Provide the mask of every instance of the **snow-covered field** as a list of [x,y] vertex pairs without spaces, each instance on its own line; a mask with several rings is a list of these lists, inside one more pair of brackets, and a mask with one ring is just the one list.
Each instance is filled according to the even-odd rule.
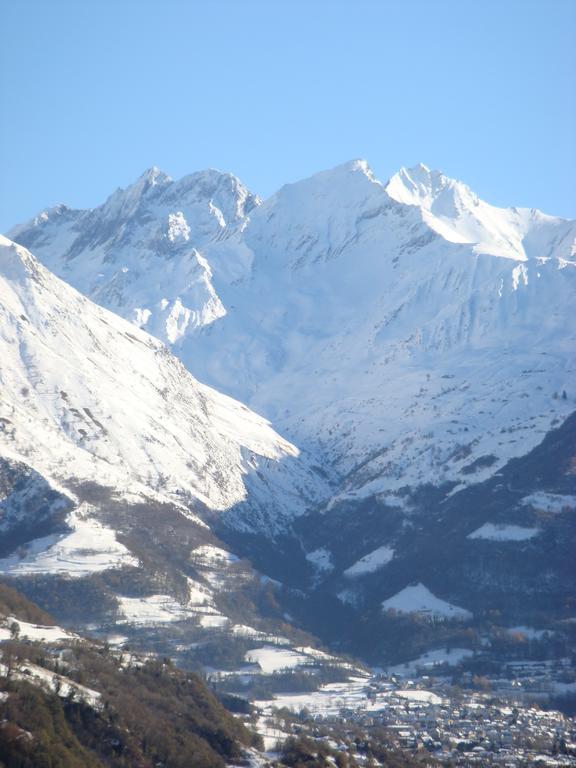
[[417,658],[405,663],[388,667],[386,669],[386,674],[402,677],[414,677],[424,672],[427,674],[434,674],[435,668],[445,664],[451,666],[455,666],[465,659],[471,657],[475,654],[471,649],[459,648],[452,648],[448,650],[444,648],[442,649],[436,649],[425,653]]
[[231,621],[225,616],[221,614],[203,614],[198,617],[198,621],[200,625],[205,628],[218,628],[220,629],[226,627]]
[[[153,626],[183,621],[193,621],[199,626],[206,629],[232,630],[230,619],[218,610],[215,603],[213,590],[197,581],[187,578],[188,588],[188,599],[184,604],[167,594],[158,594],[140,597],[117,596],[119,608],[123,618],[118,620],[118,624],[127,624],[136,626],[143,625]],[[220,565],[229,561],[219,558],[217,561]],[[209,547],[211,551],[217,548]]]
[[207,544],[199,546],[192,550],[190,557],[192,562],[199,566],[216,567],[225,567],[239,560],[235,555],[221,548]]
[[118,597],[119,607],[124,618],[119,620],[118,623],[141,624],[160,624],[181,621],[194,615],[193,611],[183,606],[170,596],[159,594],[141,598]]
[[485,523],[480,528],[469,534],[467,538],[503,542],[516,542],[525,541],[533,538],[540,533],[540,529],[509,524],[503,524]]
[[329,572],[333,570],[334,566],[331,554],[329,550],[325,548],[319,548],[306,554],[306,559],[316,567],[320,572]]
[[467,620],[473,615],[467,610],[436,597],[430,590],[421,583],[414,585],[408,586],[395,595],[382,602],[382,607],[384,611],[392,610],[401,613],[413,613],[432,618]]
[[138,566],[138,559],[132,556],[127,548],[117,540],[115,532],[91,517],[92,511],[89,505],[83,504],[68,515],[66,523],[72,529],[70,533],[45,537],[32,541],[13,555],[0,560],[0,573],[15,576],[34,574],[64,574],[77,578],[109,569],[125,566]]
[[293,668],[303,664],[309,659],[306,656],[287,649],[270,646],[249,650],[245,656],[246,661],[258,664],[263,672],[267,674],[276,672],[280,670]]
[[374,572],[390,562],[394,555],[394,549],[384,545],[365,555],[355,563],[344,571],[344,575],[350,577],[355,577]]
[[347,682],[330,684],[321,687],[318,691],[302,694],[275,694],[273,701],[256,701],[254,705],[266,712],[271,712],[276,708],[286,708],[292,711],[298,712],[305,708],[313,714],[338,715],[342,708],[357,709],[368,705],[367,692],[366,686],[368,677],[355,677]]
[[376,712],[387,709],[395,700],[409,700],[426,707],[442,703],[443,699],[431,691],[414,687],[410,688],[396,689],[392,686],[384,686],[376,693],[370,688],[370,677],[352,676],[347,682],[323,685],[315,692],[303,694],[275,694],[273,701],[265,700],[253,702],[264,714],[270,716],[275,709],[285,708],[294,712],[305,710],[314,715],[337,717],[341,715],[342,710],[350,710],[358,714]]
[[410,689],[408,690],[395,690],[395,695],[408,700],[438,705],[442,703],[442,698],[433,692],[416,689]]
[[58,626],[52,625],[39,625],[26,622],[9,616],[4,619],[5,626],[0,626],[0,640],[4,640],[9,639],[12,635],[11,629],[13,625],[18,625],[18,638],[26,638],[33,641],[56,642],[63,640],[77,639],[78,636]]

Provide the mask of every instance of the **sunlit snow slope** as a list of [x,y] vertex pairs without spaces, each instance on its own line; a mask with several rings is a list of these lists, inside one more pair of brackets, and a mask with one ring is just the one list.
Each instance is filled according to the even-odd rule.
[[[155,493],[158,498],[209,511],[240,511],[248,517],[267,513],[273,521],[303,509],[321,491],[321,483],[299,457],[298,450],[275,433],[266,421],[239,403],[197,382],[160,342],[82,296],[42,267],[26,249],[0,238],[0,459],[24,464],[58,487],[69,489],[87,480],[113,489],[117,497]],[[25,502],[19,507],[32,510]]]
[[33,249],[52,270],[98,301],[167,341],[186,366],[200,379],[244,401],[271,420],[299,445],[319,450],[342,479],[336,499],[374,495],[405,506],[407,488],[450,481],[465,485],[486,478],[513,457],[525,454],[574,409],[575,332],[571,320],[576,286],[576,224],[528,209],[500,209],[479,200],[467,186],[423,166],[402,170],[385,185],[376,180],[365,161],[354,161],[283,188],[262,204],[233,177],[211,170],[174,182],[155,169],[90,212],[59,207],[12,231],[12,237]]

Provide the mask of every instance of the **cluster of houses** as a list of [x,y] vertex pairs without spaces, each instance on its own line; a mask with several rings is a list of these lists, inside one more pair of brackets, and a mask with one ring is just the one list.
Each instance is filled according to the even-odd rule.
[[[347,698],[342,686],[325,686],[326,692],[334,688],[340,698],[335,702],[327,699],[324,706],[319,696],[314,699],[315,705],[301,711],[297,728],[303,727],[312,736],[328,735],[333,744],[343,750],[350,749],[350,744],[358,739],[359,730],[369,742],[372,733],[385,734],[389,744],[419,755],[426,765],[426,754],[430,757],[430,765],[471,766],[499,766],[503,768],[523,768],[527,766],[576,766],[576,720],[554,710],[544,710],[537,704],[522,700],[522,694],[510,698],[491,691],[480,691],[453,686],[448,678],[424,676],[413,680],[400,679],[383,675],[366,678],[362,698],[357,688],[351,689],[351,695]],[[517,670],[518,677],[505,681],[515,693],[514,682],[530,689],[534,668],[529,666],[524,670]],[[339,701],[342,705],[338,710],[333,705]]]
[[516,707],[488,694],[462,690],[452,697],[440,697],[418,696],[419,689],[415,687],[398,691],[390,690],[390,683],[383,683],[382,709],[359,714],[359,722],[368,727],[379,725],[385,727],[399,745],[410,750],[425,750],[441,761],[457,766],[503,766],[510,768],[528,765],[576,766],[576,722],[555,711],[544,711],[537,707],[523,706]]

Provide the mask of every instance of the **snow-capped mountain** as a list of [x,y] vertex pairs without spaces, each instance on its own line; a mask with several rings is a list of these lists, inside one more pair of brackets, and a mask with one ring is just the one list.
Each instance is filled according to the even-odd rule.
[[[248,505],[255,516],[273,508],[271,521],[304,509],[322,491],[322,483],[299,457],[299,450],[274,432],[268,423],[241,404],[197,382],[159,341],[89,300],[51,274],[24,248],[2,237],[0,244],[0,423],[2,432],[1,459],[27,465],[40,477],[73,496],[73,485],[90,482],[113,490],[117,497],[151,496],[178,504],[192,516],[195,510],[240,514]],[[31,514],[33,505],[19,504]]]
[[13,239],[24,242],[35,254],[39,254],[46,265],[91,298],[171,344],[193,329],[209,324],[227,312],[212,286],[212,269],[198,249],[228,239],[244,225],[247,215],[259,202],[234,176],[211,170],[193,174],[175,182],[157,168],[151,168],[126,190],[116,190],[101,207],[87,211],[76,211],[60,205],[44,211],[31,222],[12,231]]
[[284,187],[262,204],[233,177],[211,170],[174,182],[155,169],[90,212],[59,207],[12,231],[11,237],[32,248],[51,269],[92,298],[162,338],[197,377],[260,411],[299,445],[318,451],[342,480],[331,505],[342,499],[377,495],[406,507],[406,488],[449,482],[462,485],[488,477],[513,457],[525,454],[574,408],[573,378],[576,337],[569,321],[576,282],[576,224],[526,209],[500,209],[479,200],[467,186],[421,166],[402,170],[385,185],[376,180],[365,161],[355,161]]
[[252,597],[268,587],[259,574],[226,547],[213,531],[224,524],[245,534],[264,529],[271,535],[328,494],[326,483],[307,457],[273,430],[268,422],[242,404],[199,383],[160,341],[96,304],[53,275],[24,248],[2,237],[0,241],[0,574],[55,611],[61,619],[115,637],[122,628],[122,643],[129,637],[137,643],[158,625],[165,653],[182,653],[184,635],[190,643],[221,632],[259,640],[258,617],[242,593],[246,589]]
[[[0,252],[2,424],[0,487],[9,494],[0,507],[10,528],[36,540],[22,556],[11,552],[0,563],[0,572],[26,577],[41,568],[83,571],[112,564],[121,574],[100,584],[104,621],[138,622],[153,615],[165,622],[198,621],[207,628],[244,626],[233,612],[266,583],[236,555],[249,556],[261,572],[288,586],[277,606],[326,639],[379,660],[390,653],[397,620],[415,652],[425,638],[434,645],[495,620],[490,611],[497,604],[503,626],[532,622],[560,633],[572,582],[570,567],[574,527],[575,332],[570,323],[576,279],[576,223],[524,209],[499,209],[480,200],[464,184],[417,165],[380,184],[364,161],[355,161],[284,187],[263,203],[229,175],[209,170],[174,182],[155,168],[92,211],[52,208],[10,233],[55,273],[107,309],[95,305],[42,268],[27,251],[6,241]],[[266,418],[304,452],[279,437],[265,420],[208,385],[244,402]],[[452,626],[420,632],[422,616],[432,616]],[[54,542],[49,520],[67,520],[66,535]],[[87,566],[85,542],[99,544]],[[35,526],[35,537],[25,527],[26,512]]]

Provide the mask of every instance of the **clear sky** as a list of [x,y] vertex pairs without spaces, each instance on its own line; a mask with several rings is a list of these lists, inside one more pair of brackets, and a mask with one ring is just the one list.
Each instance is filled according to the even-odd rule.
[[0,0],[1,174],[0,231],[59,201],[77,207],[95,206],[117,187],[129,184],[149,166],[157,165],[175,178],[209,166],[231,171],[254,191],[266,197],[281,185],[353,158],[364,157],[383,181],[400,167],[421,161],[469,184],[481,197],[496,204],[536,207],[560,215],[576,217],[576,0],[155,0]]

